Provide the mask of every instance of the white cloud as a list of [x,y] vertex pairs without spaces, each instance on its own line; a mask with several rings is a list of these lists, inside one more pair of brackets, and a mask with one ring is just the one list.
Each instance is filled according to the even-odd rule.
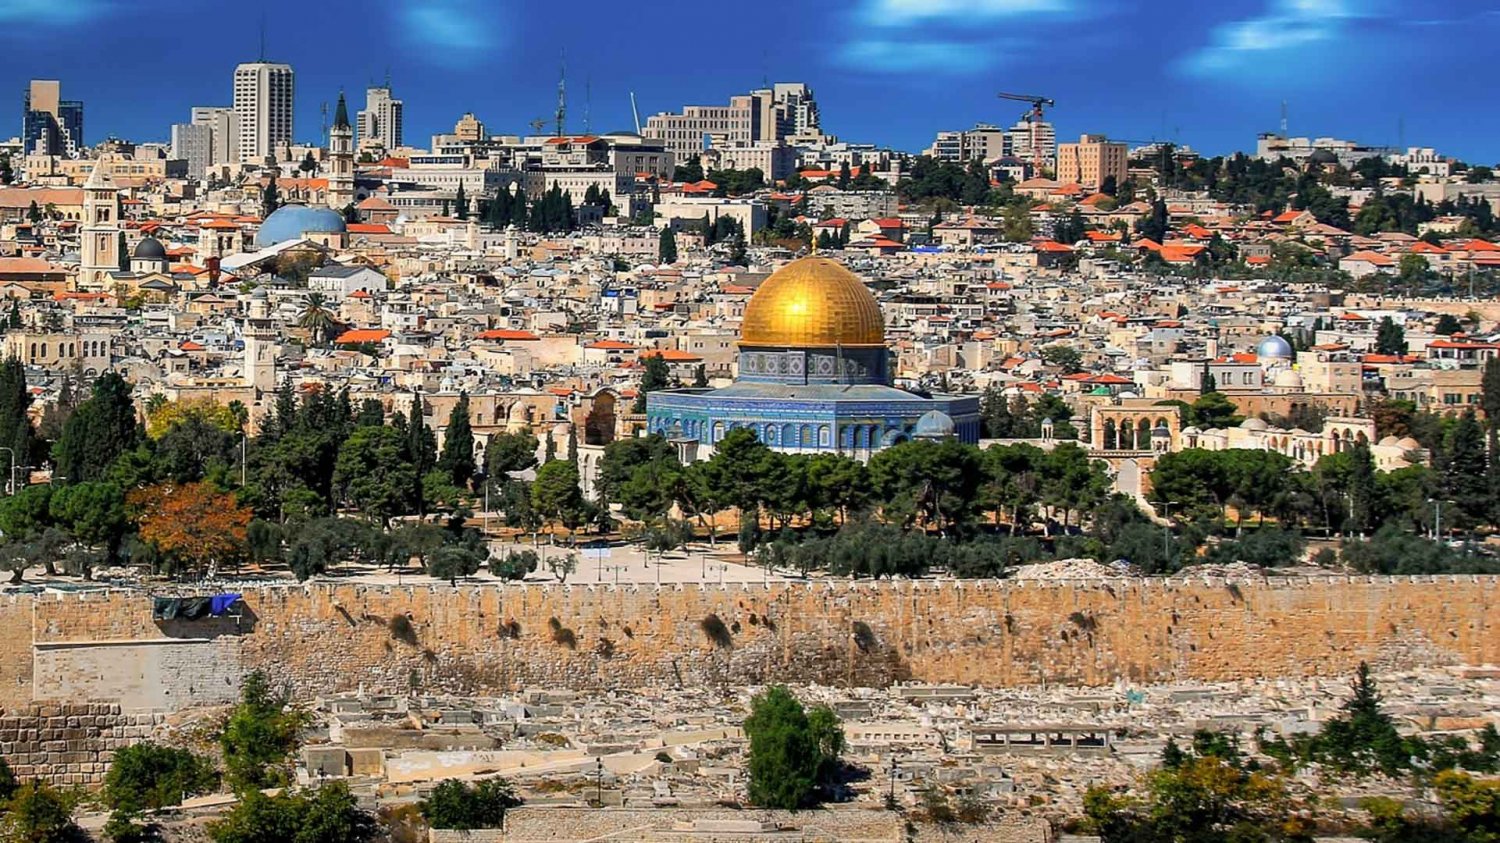
[[109,5],[101,0],[0,0],[0,23],[23,27],[27,25],[58,26],[75,24],[94,19],[110,11]]
[[871,23],[884,26],[902,26],[924,22],[960,22],[1035,15],[1072,13],[1078,8],[1073,0],[868,0],[864,5],[864,17]]
[[943,41],[898,41],[875,38],[854,40],[845,44],[839,54],[839,60],[850,68],[867,71],[896,73],[919,71],[944,74],[960,74],[984,70],[994,65],[1003,55],[1003,50],[997,45]]
[[846,39],[833,54],[833,59],[848,68],[868,72],[900,73],[917,71],[950,75],[977,73],[1021,57],[1047,39],[1047,27],[1094,14],[1100,9],[1094,0],[858,0],[846,16]]
[[1381,16],[1373,5],[1360,5],[1348,0],[1273,0],[1261,16],[1226,23],[1215,28],[1210,43],[1185,57],[1179,64],[1182,69],[1194,75],[1215,75],[1228,72],[1260,70],[1256,63],[1264,60],[1281,59],[1289,52],[1319,44],[1329,44],[1344,35],[1352,22]]
[[398,0],[396,8],[398,25],[401,33],[424,58],[437,64],[464,65],[472,62],[497,45],[494,24],[489,14],[497,7],[477,0]]

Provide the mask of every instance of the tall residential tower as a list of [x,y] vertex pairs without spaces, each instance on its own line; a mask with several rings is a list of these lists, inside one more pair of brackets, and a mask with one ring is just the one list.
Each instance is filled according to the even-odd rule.
[[278,146],[291,144],[293,134],[294,73],[289,65],[263,62],[239,64],[234,73],[233,109],[238,121],[238,152],[241,163],[260,163],[273,154]]
[[60,82],[55,80],[31,80],[26,92],[23,107],[23,124],[21,137],[25,154],[75,156],[83,147],[83,102],[61,100]]
[[393,98],[391,89],[388,84],[382,87],[369,87],[366,93],[366,107],[357,114],[357,137],[359,147],[363,149],[377,146],[387,151],[404,146],[403,129],[403,119],[404,105],[402,101]]

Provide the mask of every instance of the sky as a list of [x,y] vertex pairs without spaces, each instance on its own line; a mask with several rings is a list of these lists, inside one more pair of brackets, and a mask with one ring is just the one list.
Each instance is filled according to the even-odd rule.
[[527,0],[0,0],[0,91],[14,91],[13,128],[0,123],[0,137],[19,133],[21,95],[29,78],[61,78],[64,98],[84,100],[86,141],[112,135],[144,141],[167,139],[171,122],[186,122],[190,106],[230,103],[233,65],[258,58],[263,20],[267,59],[291,63],[297,72],[296,139],[320,140],[320,104],[348,91],[352,112],[363,105],[363,87],[389,75],[396,95],[405,101],[407,142],[422,146],[471,110],[495,133],[529,134],[528,123],[555,111],[560,64],[566,63],[569,132],[614,130],[631,127],[630,93],[635,92],[642,118],[689,104],[720,104],[767,81],[806,82],[817,94],[825,131],[846,139],[920,152],[937,131],[1015,122],[1026,106],[994,97],[998,90],[1050,97],[1060,140],[1094,132],[1133,142],[1170,140],[1212,155],[1253,149],[1257,132],[1277,130],[1284,101],[1291,135],[1346,137],[1371,144],[1425,146],[1475,162],[1500,161],[1500,106],[1492,57],[1500,40],[1500,0],[842,0],[833,3],[781,0],[723,4],[698,0],[573,1],[562,5]]

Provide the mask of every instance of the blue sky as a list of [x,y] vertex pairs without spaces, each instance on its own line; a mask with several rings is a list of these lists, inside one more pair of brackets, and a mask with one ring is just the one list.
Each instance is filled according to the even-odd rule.
[[1016,120],[1023,106],[994,99],[997,89],[1051,96],[1060,136],[1099,131],[1127,140],[1174,139],[1213,154],[1253,147],[1255,132],[1276,128],[1282,100],[1288,101],[1292,134],[1334,135],[1387,144],[1423,145],[1486,164],[1500,159],[1500,119],[1492,60],[1500,33],[1500,0],[939,0],[846,0],[825,4],[780,0],[725,5],[693,0],[545,4],[530,0],[271,0],[233,3],[218,0],[0,0],[0,91],[14,91],[14,127],[0,126],[5,137],[19,131],[21,93],[28,78],[62,78],[65,96],[85,100],[88,141],[109,133],[143,140],[162,139],[193,105],[228,104],[233,64],[257,57],[261,16],[266,20],[268,56],[297,68],[299,140],[318,138],[320,104],[347,88],[357,109],[365,84],[390,72],[397,95],[406,101],[408,141],[421,143],[471,109],[495,131],[517,132],[554,110],[560,52],[567,50],[570,130],[582,130],[586,87],[595,132],[630,125],[629,93],[636,92],[642,114],[722,101],[764,81],[805,81],[818,93],[826,130],[847,138],[920,150],[937,130]]

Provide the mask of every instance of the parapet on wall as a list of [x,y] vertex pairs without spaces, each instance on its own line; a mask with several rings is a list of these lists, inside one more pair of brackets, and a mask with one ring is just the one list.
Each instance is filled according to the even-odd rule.
[[0,598],[0,707],[55,700],[111,702],[130,710],[169,710],[234,699],[242,675],[259,668],[304,696],[335,691],[485,693],[537,685],[586,689],[766,682],[878,685],[907,681],[1010,686],[1044,683],[1093,684],[1346,674],[1361,660],[1391,668],[1500,661],[1500,577],[1462,577],[1156,580],[876,582],[706,586],[446,586],[289,585],[246,589],[244,618],[154,623],[147,596],[123,591]]

